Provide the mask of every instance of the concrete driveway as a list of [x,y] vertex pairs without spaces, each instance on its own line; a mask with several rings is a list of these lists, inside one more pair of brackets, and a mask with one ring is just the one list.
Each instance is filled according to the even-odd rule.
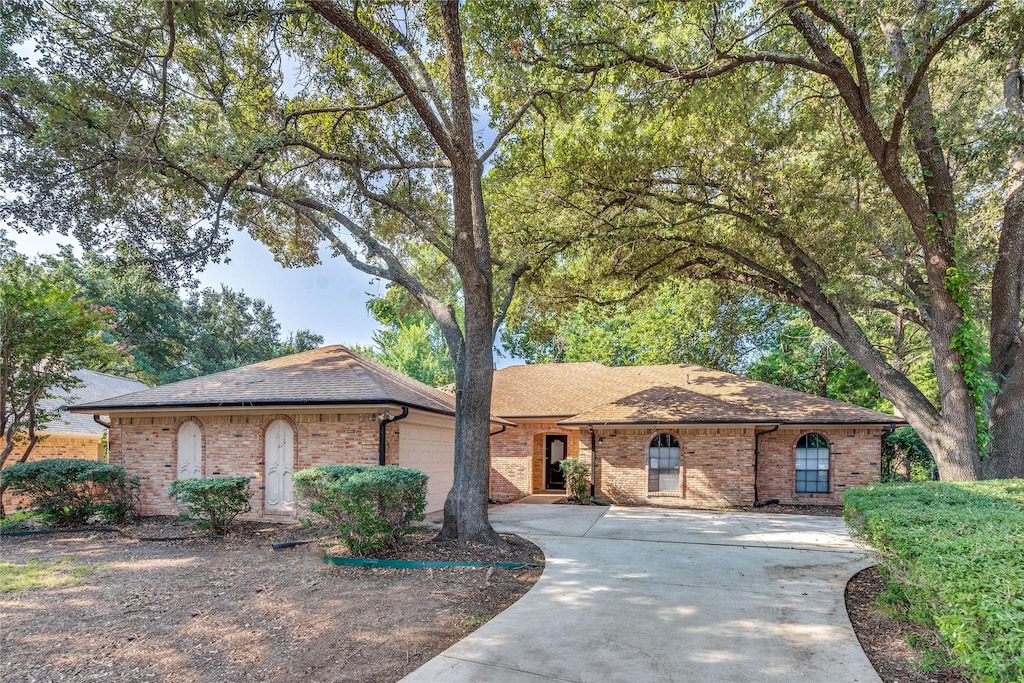
[[428,681],[526,683],[558,681],[643,683],[658,681],[730,682],[797,681],[832,683],[880,681],[852,632],[844,605],[844,585],[853,574],[872,563],[869,553],[850,540],[841,518],[642,508],[512,504],[492,509],[492,522],[499,531],[518,533],[541,546],[548,560],[542,579],[519,602],[402,680],[408,682]]

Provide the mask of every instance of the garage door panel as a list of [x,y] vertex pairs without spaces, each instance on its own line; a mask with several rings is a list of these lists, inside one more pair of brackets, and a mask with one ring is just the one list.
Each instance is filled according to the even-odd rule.
[[427,511],[431,512],[443,509],[445,499],[453,483],[454,428],[413,424],[406,424],[401,427],[399,442],[399,459],[401,466],[419,469],[428,475]]

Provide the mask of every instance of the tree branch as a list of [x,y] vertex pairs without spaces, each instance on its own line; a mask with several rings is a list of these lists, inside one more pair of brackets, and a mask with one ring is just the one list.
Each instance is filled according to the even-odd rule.
[[340,30],[377,59],[380,64],[391,74],[417,113],[435,142],[450,160],[456,159],[456,151],[454,143],[449,132],[419,88],[415,81],[398,56],[383,41],[352,14],[330,0],[307,0],[307,4],[318,14]]

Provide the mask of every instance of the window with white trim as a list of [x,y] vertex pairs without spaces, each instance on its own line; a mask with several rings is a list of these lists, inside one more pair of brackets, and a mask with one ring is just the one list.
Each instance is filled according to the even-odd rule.
[[649,492],[671,492],[678,493],[680,489],[679,469],[680,465],[680,444],[674,435],[662,433],[654,436],[649,445]]
[[828,440],[822,434],[813,433],[802,436],[798,441],[796,448],[796,493],[827,493],[829,489],[830,453]]

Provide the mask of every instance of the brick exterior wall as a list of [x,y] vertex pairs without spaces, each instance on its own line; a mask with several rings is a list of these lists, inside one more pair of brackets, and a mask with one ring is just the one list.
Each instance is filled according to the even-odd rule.
[[[544,491],[545,435],[567,435],[567,457],[573,458],[581,456],[580,431],[561,427],[549,420],[545,422],[522,422],[491,438],[491,463],[490,498],[495,501],[508,502],[530,494]],[[586,456],[589,460],[589,444],[586,445]]]
[[[749,428],[709,428],[626,429],[598,430],[596,490],[598,497],[622,504],[654,504],[683,505],[699,507],[743,505],[753,504],[753,466],[752,450],[753,430]],[[654,436],[663,433],[672,434],[680,443],[680,491],[649,493],[647,457],[649,445]]]
[[[378,424],[371,413],[276,413],[258,414],[237,414],[155,415],[150,416],[112,417],[109,439],[110,462],[121,465],[140,478],[142,514],[177,514],[176,504],[168,497],[169,484],[177,475],[177,433],[182,423],[191,420],[199,425],[202,435],[204,476],[249,476],[252,480],[252,511],[246,518],[255,519],[282,515],[264,512],[264,433],[274,420],[283,420],[292,426],[294,433],[294,470],[327,464],[376,464],[378,460]],[[400,422],[388,424],[386,462],[397,465]]]
[[[612,429],[596,429],[596,488],[598,498],[622,504],[648,504],[711,507],[753,505],[754,501],[754,427],[711,427]],[[881,428],[831,426],[819,428],[786,427],[760,437],[758,495],[762,499],[778,498],[782,503],[807,504],[841,504],[842,493],[849,488],[879,481]],[[502,502],[544,490],[544,435],[549,434],[568,434],[569,456],[590,460],[590,436],[586,429],[574,430],[563,428],[552,422],[521,423],[492,438],[491,498]],[[830,492],[798,495],[795,491],[795,447],[800,436],[812,432],[822,434],[829,440],[831,452]],[[647,448],[655,434],[670,433],[680,442],[680,488],[673,492],[648,492]]]
[[[39,438],[28,460],[32,462],[47,459],[67,458],[91,460],[104,460],[105,455],[100,435],[78,434],[46,434],[44,438]],[[15,497],[5,491],[3,498],[4,509],[9,512],[26,505],[28,501],[22,497]],[[23,449],[17,448],[5,465],[10,465],[16,462],[15,455],[20,455]]]
[[[844,490],[880,481],[881,437],[886,431],[880,428],[845,426],[828,426],[830,427],[784,428],[760,437],[759,475],[758,479],[759,495],[763,500],[777,497],[782,503],[805,504],[840,504]],[[827,437],[830,449],[829,493],[795,493],[795,450],[799,437],[809,433],[817,433]]]

